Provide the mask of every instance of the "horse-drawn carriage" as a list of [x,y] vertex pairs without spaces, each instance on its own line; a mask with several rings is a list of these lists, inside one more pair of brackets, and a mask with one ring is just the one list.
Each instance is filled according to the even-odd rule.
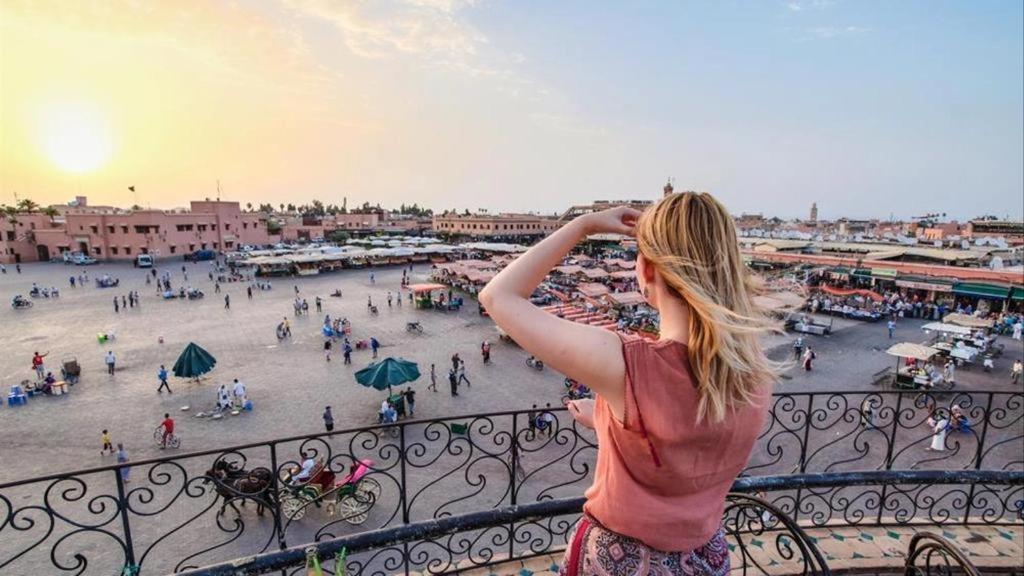
[[340,513],[343,520],[354,525],[362,524],[367,518],[369,511],[381,496],[381,486],[376,480],[368,476],[373,464],[371,460],[359,460],[351,465],[347,474],[340,479],[321,459],[307,459],[302,464],[289,469],[282,475],[279,495],[280,507],[283,517],[290,520],[299,520],[304,516],[310,504],[319,507],[321,502],[326,502],[328,515]]

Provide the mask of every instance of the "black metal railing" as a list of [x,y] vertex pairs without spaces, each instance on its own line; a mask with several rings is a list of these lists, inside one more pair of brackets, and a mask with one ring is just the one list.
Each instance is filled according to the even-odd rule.
[[[126,467],[108,466],[0,484],[0,574],[39,573],[32,567],[53,566],[44,572],[76,574],[114,574],[126,566],[130,573],[167,574],[238,557],[284,550],[297,544],[328,541],[368,531],[414,525],[487,510],[578,497],[589,484],[596,454],[595,437],[558,409],[550,427],[531,427],[527,412],[501,412],[336,431],[135,462]],[[828,474],[871,471],[1024,470],[1024,393],[962,392],[939,395],[895,392],[777,394],[772,400],[769,417],[746,473],[753,476]],[[851,482],[827,486],[789,485],[770,490],[769,502],[783,515],[802,525],[849,524],[1019,523],[1020,486],[893,484],[864,485]],[[551,549],[556,535],[568,533],[574,520],[571,515],[547,517],[543,532],[534,523],[480,536],[507,558]],[[405,544],[400,556],[377,553],[369,572],[403,571],[410,562],[433,571],[435,554],[473,557],[473,539],[440,550],[434,544]],[[325,473],[315,482],[300,482],[293,477],[307,459]],[[343,481],[359,462],[366,467],[356,482]],[[955,423],[951,430],[934,431],[943,422]],[[955,405],[964,420],[953,418]]]
[[[564,549],[567,545],[571,529],[582,512],[584,498],[568,498],[500,508],[366,532],[187,571],[180,576],[233,576],[240,573],[251,574],[278,573],[299,576],[310,554],[322,560],[325,573],[336,574],[341,564],[345,565],[345,574],[371,574],[375,576],[426,569],[433,573],[459,572]],[[882,471],[868,472],[796,475],[738,479],[728,497],[722,521],[729,543],[749,573],[770,575],[778,565],[785,574],[829,574],[830,570],[825,559],[805,530],[762,495],[777,490],[838,488],[853,485],[864,487],[909,486],[947,487],[957,485],[1024,486],[1024,472],[999,471],[911,472]],[[942,553],[945,568],[956,565],[971,567],[970,562],[955,547],[944,548],[945,540],[930,534],[921,546],[915,537],[909,548],[908,565],[912,565],[916,557],[929,551]],[[526,548],[518,554],[503,555],[500,545],[517,539],[525,526],[531,529],[527,537],[544,543],[536,550]],[[433,555],[417,557],[416,549],[426,545],[436,548]],[[400,559],[389,567],[374,565],[381,557]],[[572,521],[547,524],[546,519],[566,517]]]

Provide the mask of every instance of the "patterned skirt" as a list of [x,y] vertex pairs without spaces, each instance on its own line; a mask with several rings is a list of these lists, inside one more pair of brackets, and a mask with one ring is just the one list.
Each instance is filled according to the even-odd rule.
[[729,550],[723,529],[719,529],[707,543],[692,552],[666,552],[654,549],[635,539],[611,531],[601,526],[589,516],[583,516],[570,538],[559,576],[694,576],[698,575],[723,576],[730,572]]

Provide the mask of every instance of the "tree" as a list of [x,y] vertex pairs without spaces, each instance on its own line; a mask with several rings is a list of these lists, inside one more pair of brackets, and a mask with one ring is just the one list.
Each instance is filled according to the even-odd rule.
[[17,204],[19,211],[30,214],[34,212],[39,206],[37,203],[30,199],[26,198],[21,200]]
[[273,235],[281,234],[280,233],[282,229],[281,224],[276,220],[272,219],[267,221],[267,230],[268,234]]
[[336,229],[329,232],[326,236],[326,240],[335,243],[341,243],[346,241],[350,238],[350,234],[346,231],[341,229]]
[[286,204],[282,203],[278,206],[280,207],[280,212],[284,212],[285,210],[285,205]]
[[247,211],[252,212],[253,206],[251,202],[247,202],[246,206],[247,210]]
[[274,209],[272,205],[268,203],[261,203],[258,207],[258,211],[264,213],[269,214],[274,212]]
[[130,210],[135,211],[143,210],[141,206],[137,204],[133,204],[130,208]]
[[287,204],[287,210],[290,212],[294,212],[297,210],[295,205],[291,203]]

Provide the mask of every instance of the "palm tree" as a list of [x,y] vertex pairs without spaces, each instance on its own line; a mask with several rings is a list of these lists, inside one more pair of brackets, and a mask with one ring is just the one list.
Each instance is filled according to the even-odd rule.
[[279,203],[280,211],[281,212],[283,213],[285,209],[285,205],[286,204],[282,203],[280,205]]
[[247,211],[251,212],[252,210],[252,203],[248,201],[246,205]]
[[54,218],[59,215],[58,210],[52,206],[48,206],[42,210],[42,213],[50,218],[51,225],[54,221]]
[[40,206],[31,199],[26,198],[19,201],[17,206],[19,211],[31,214]]

